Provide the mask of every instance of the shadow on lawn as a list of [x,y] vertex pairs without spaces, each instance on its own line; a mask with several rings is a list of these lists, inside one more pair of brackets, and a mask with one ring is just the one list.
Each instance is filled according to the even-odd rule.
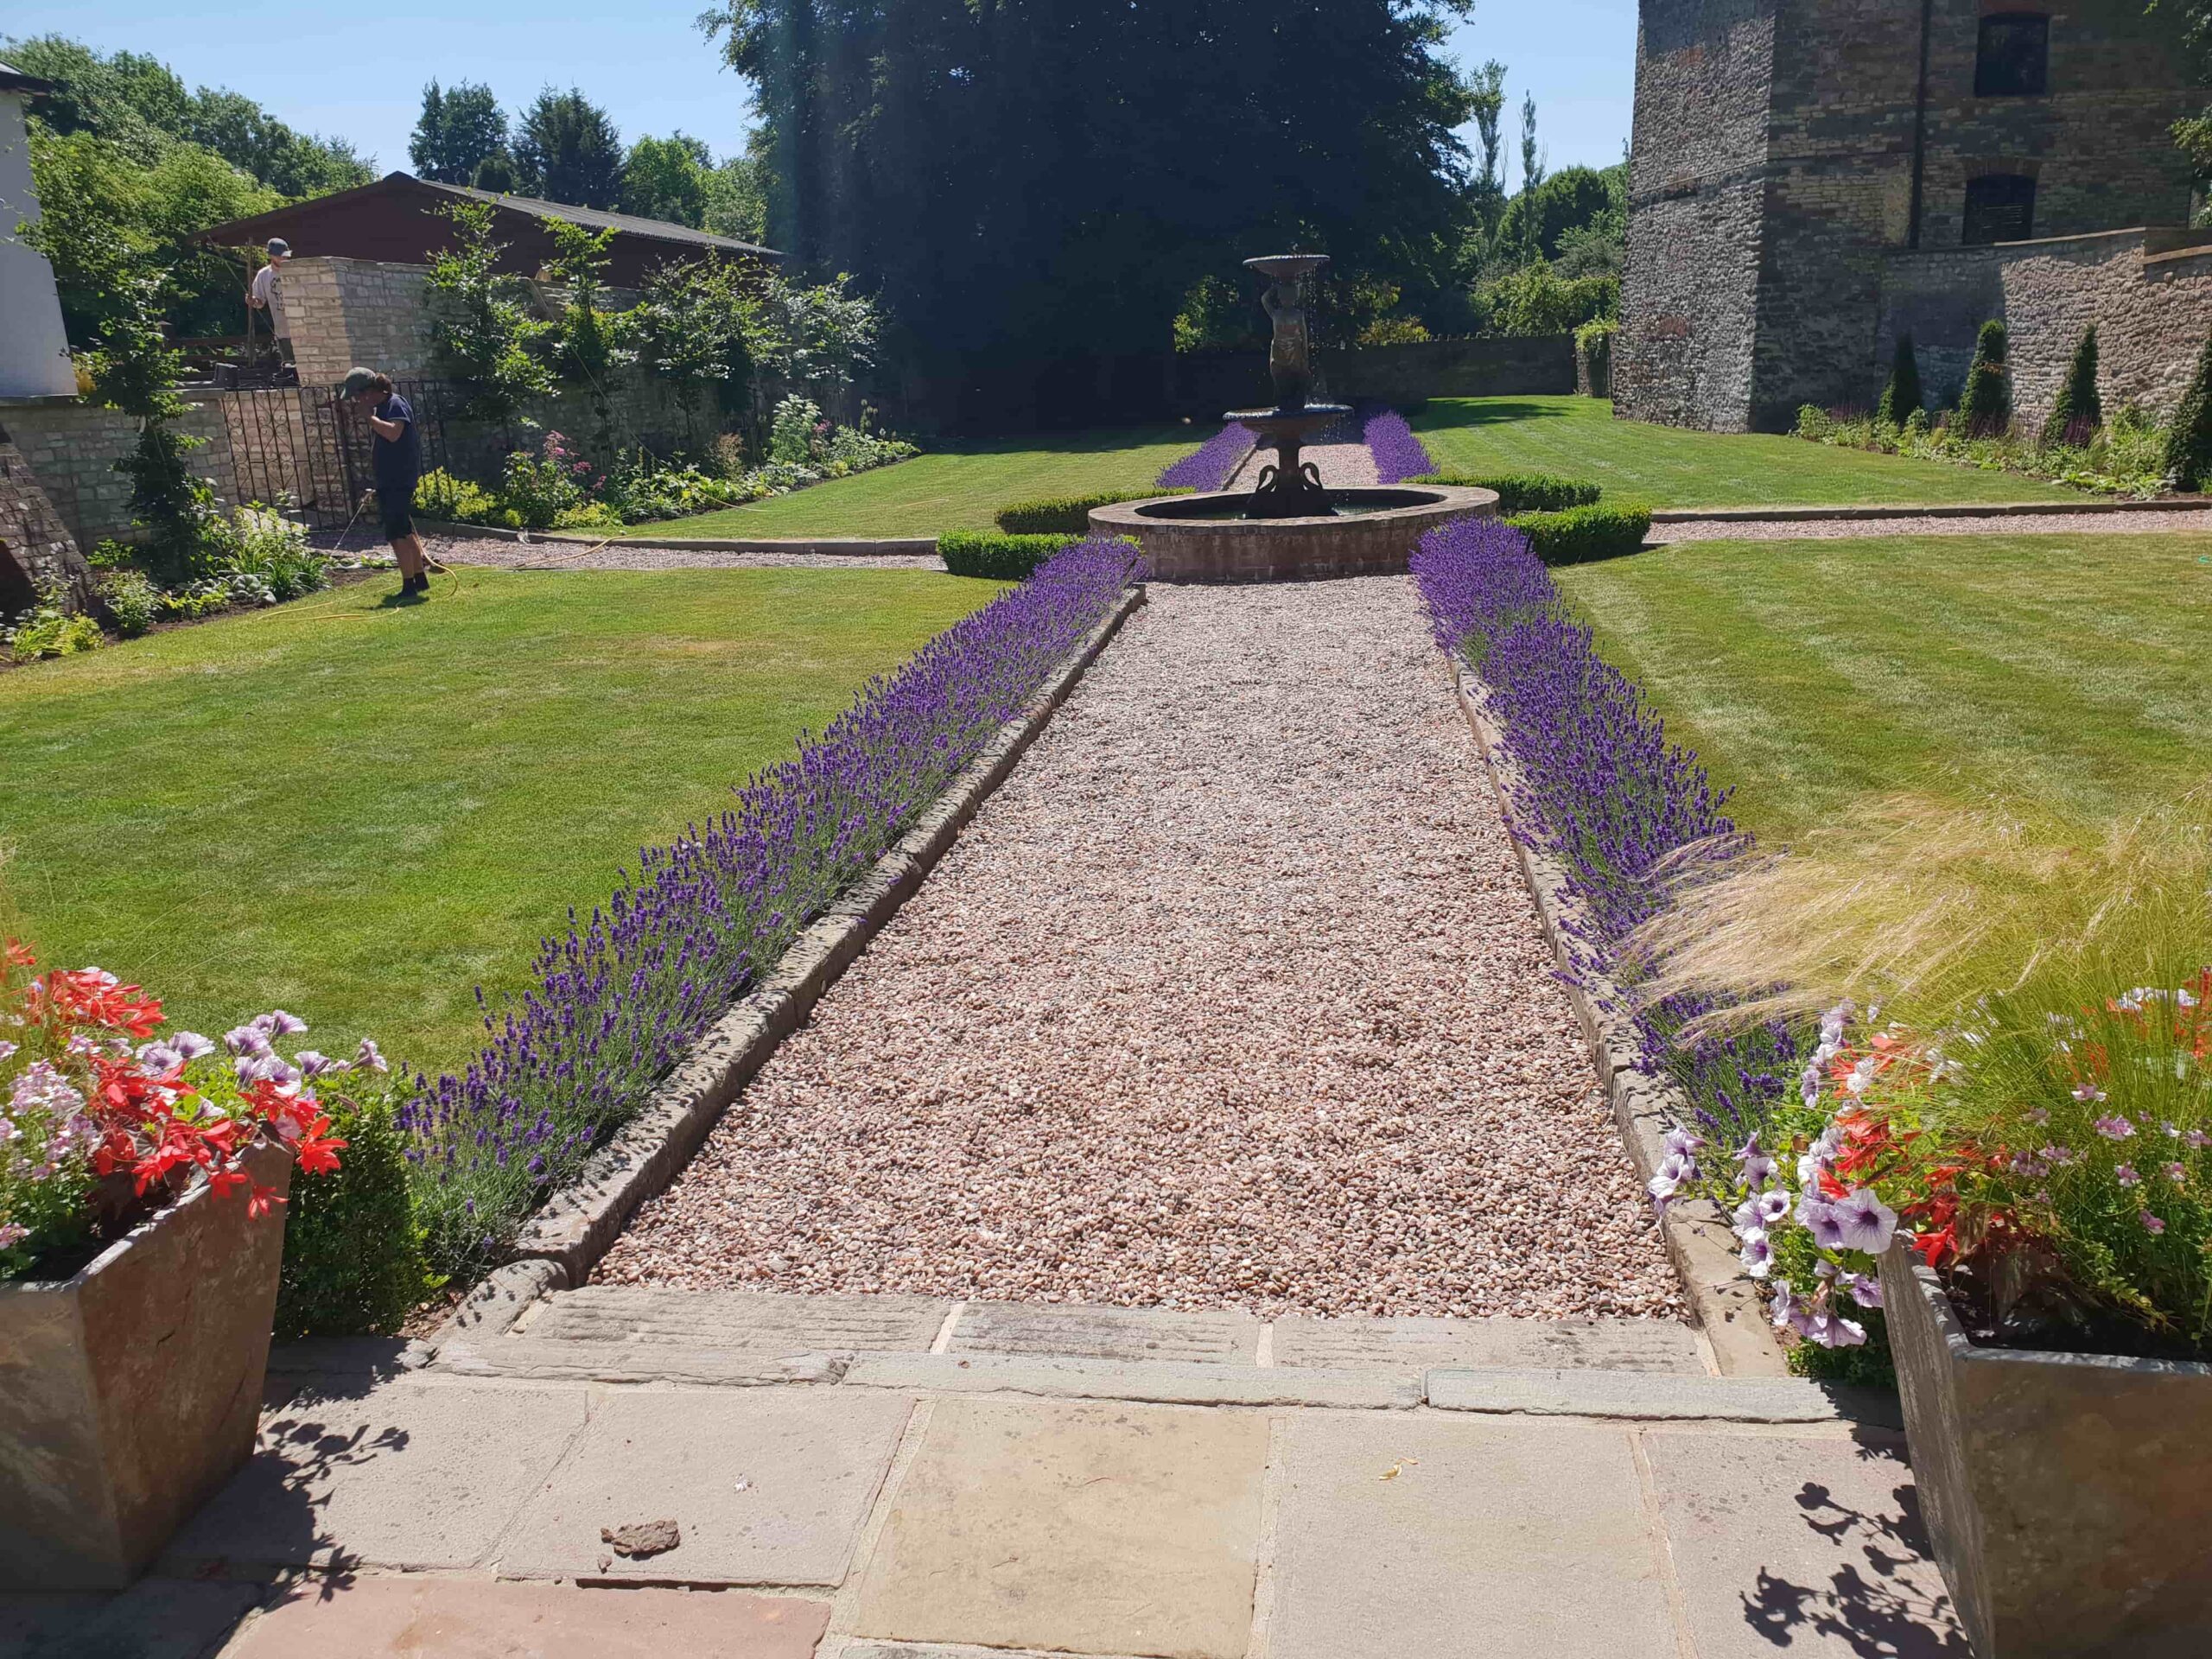
[[1434,430],[1535,420],[1570,418],[1569,410],[1555,403],[1542,404],[1509,398],[1439,399],[1431,402],[1415,418],[1421,430]]

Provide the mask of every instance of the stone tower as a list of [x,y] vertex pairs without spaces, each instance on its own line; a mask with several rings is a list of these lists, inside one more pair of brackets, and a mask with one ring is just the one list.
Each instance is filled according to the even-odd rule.
[[1886,262],[1909,251],[2064,237],[2125,226],[2186,224],[2191,175],[2168,129],[2201,105],[2170,15],[2146,16],[2142,0],[1641,0],[1625,276],[1612,390],[1620,416],[1721,430],[1785,429],[1802,403],[1870,404],[1881,381],[1877,336]]

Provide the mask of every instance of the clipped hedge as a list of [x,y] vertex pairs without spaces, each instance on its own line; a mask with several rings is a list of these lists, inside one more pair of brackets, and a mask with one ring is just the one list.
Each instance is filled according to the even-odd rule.
[[1595,482],[1550,474],[1516,474],[1482,476],[1453,473],[1434,473],[1412,481],[1454,487],[1470,487],[1496,491],[1500,497],[1498,512],[1506,517],[1528,512],[1554,512],[1595,504],[1600,499],[1601,487]]
[[1546,566],[1589,562],[1634,553],[1640,549],[1653,522],[1650,508],[1628,504],[1584,504],[1560,511],[1529,512],[1510,516],[1507,521],[1526,537],[1532,550]]
[[948,571],[957,575],[1014,581],[1026,580],[1039,566],[1081,538],[1074,534],[964,532],[946,533],[938,538],[938,551]]
[[1070,535],[1080,537],[1089,534],[1089,512],[1093,509],[1132,500],[1193,493],[1192,489],[1179,488],[1105,492],[1080,496],[1038,499],[1014,503],[999,509],[993,517],[1000,531],[1013,535]]

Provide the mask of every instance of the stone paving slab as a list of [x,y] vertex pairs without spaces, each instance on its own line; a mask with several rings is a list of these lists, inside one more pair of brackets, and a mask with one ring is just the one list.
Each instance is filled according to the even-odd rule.
[[828,1602],[718,1592],[645,1588],[620,1590],[411,1576],[357,1578],[338,1584],[303,1583],[253,1620],[223,1652],[223,1659],[809,1659],[830,1616]]
[[[499,1570],[507,1576],[551,1576],[667,1583],[835,1586],[841,1581],[912,1408],[899,1396],[811,1390],[784,1393],[624,1392],[594,1394],[590,1421],[573,1454],[531,1499],[499,1550]],[[616,1554],[601,1538],[601,1529],[664,1519],[676,1521],[683,1540],[676,1549],[635,1560]]]
[[673,1344],[539,1341],[511,1336],[481,1343],[454,1341],[441,1352],[438,1369],[449,1376],[576,1382],[677,1383],[716,1386],[747,1386],[837,1382],[847,1364],[842,1357],[822,1354],[786,1355],[744,1347],[690,1348]]
[[1625,1371],[1442,1370],[1428,1373],[1427,1402],[1440,1409],[1507,1414],[1777,1423],[1844,1422],[1863,1414],[1866,1405],[1853,1393],[1798,1378],[1689,1376]]
[[1052,1397],[1200,1405],[1293,1406],[1405,1408],[1421,1404],[1423,1383],[1417,1374],[1248,1368],[1216,1363],[1104,1360],[1020,1356],[944,1354],[861,1357],[845,1374],[848,1384],[918,1391],[1015,1393]]
[[519,1329],[531,1341],[667,1345],[701,1350],[719,1347],[792,1355],[868,1351],[928,1351],[956,1304],[947,1300],[911,1296],[804,1295],[712,1291],[677,1291],[618,1286],[588,1286],[549,1296]]
[[1243,1659],[1250,1625],[1269,1427],[1262,1415],[1130,1406],[947,1400],[935,1402],[919,1447],[892,1500],[885,1528],[862,1575],[854,1631],[861,1637],[1177,1659]]
[[188,1572],[201,1563],[296,1567],[337,1562],[428,1569],[463,1567],[481,1560],[586,1425],[586,1391],[581,1389],[435,1385],[410,1380],[387,1383],[362,1396],[320,1399],[307,1390],[264,1421],[260,1447],[246,1468],[184,1529],[164,1558],[165,1569]]
[[1160,1360],[1253,1364],[1256,1359],[1262,1323],[1253,1316],[1231,1311],[1187,1312],[1170,1309],[974,1302],[965,1307],[948,1344],[950,1351],[1076,1357],[1116,1360]]
[[1678,1652],[1661,1554],[1645,1516],[1630,1430],[1618,1427],[1299,1415],[1287,1423],[1268,1651],[1270,1659],[1414,1659],[1414,1656],[1496,1655],[1500,1659],[1668,1659]]
[[1411,1316],[1325,1320],[1302,1316],[1279,1319],[1272,1328],[1273,1358],[1276,1366],[1354,1369],[1369,1366],[1402,1370],[1446,1367],[1536,1370],[1612,1368],[1703,1376],[1706,1367],[1695,1338],[1688,1326],[1669,1321],[1608,1319],[1589,1321],[1550,1321],[1504,1318],[1457,1319]]
[[264,1585],[149,1579],[118,1595],[0,1595],[0,1654],[10,1659],[200,1659],[217,1651],[238,1624],[267,1592]]
[[1923,1531],[1910,1471],[1889,1437],[1840,1446],[1834,1439],[1798,1439],[1668,1429],[1642,1436],[1698,1659],[1767,1659],[1785,1649],[1792,1659],[1848,1659],[1865,1655],[1896,1656],[1896,1659],[1973,1659]]

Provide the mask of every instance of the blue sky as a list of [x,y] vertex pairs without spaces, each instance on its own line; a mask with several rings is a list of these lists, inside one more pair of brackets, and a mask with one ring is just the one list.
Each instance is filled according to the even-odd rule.
[[[543,85],[577,85],[609,109],[626,138],[683,129],[721,152],[740,147],[747,122],[742,85],[721,65],[692,24],[704,0],[536,0],[526,9],[497,0],[401,0],[341,8],[294,0],[248,0],[227,8],[189,7],[168,0],[10,0],[0,25],[11,36],[62,32],[104,49],[127,48],[165,59],[189,84],[227,86],[261,102],[296,126],[348,137],[386,170],[407,167],[406,145],[426,79],[486,81],[510,108],[528,102]],[[1635,0],[1480,1],[1471,22],[1454,33],[1453,54],[1470,65],[1493,57],[1508,65],[1508,149],[1517,156],[1518,104],[1524,90],[1537,96],[1540,136],[1552,167],[1618,161],[1630,122]]]

